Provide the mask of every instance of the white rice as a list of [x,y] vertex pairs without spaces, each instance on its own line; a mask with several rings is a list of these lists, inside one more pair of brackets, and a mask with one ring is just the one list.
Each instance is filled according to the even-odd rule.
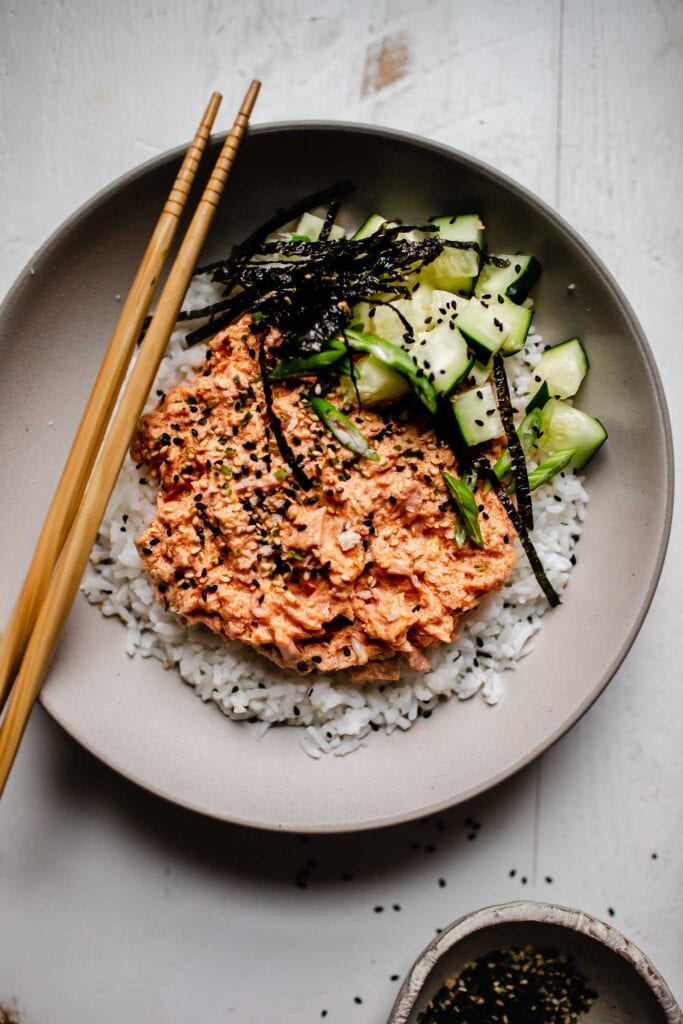
[[[507,584],[461,620],[457,641],[431,652],[432,670],[427,673],[405,672],[399,684],[348,685],[330,676],[301,677],[281,669],[245,645],[224,640],[201,626],[188,626],[159,603],[141,565],[134,542],[154,515],[156,493],[153,484],[141,482],[141,474],[127,457],[105,516],[81,587],[90,603],[97,604],[105,616],[117,615],[126,626],[126,649],[129,656],[156,657],[168,668],[174,667],[203,701],[212,701],[231,719],[261,723],[254,733],[259,739],[272,723],[286,723],[301,726],[301,746],[310,757],[319,758],[322,753],[346,754],[365,744],[374,731],[407,730],[418,717],[429,715],[440,701],[453,695],[463,700],[478,694],[491,706],[499,701],[503,688],[502,676],[533,649],[532,641],[549,607],[522,552]],[[558,592],[565,588],[573,565],[572,556],[584,521],[587,497],[579,476],[562,474],[534,495],[535,528],[532,538],[549,578]],[[193,375],[205,360],[206,346],[184,347],[185,328],[174,332],[154,387],[164,392]],[[514,401],[526,398],[536,387],[530,379],[541,352],[541,337],[532,334],[524,352],[505,360]],[[215,300],[216,286],[198,277],[187,294],[186,308],[199,307]],[[158,396],[153,392],[149,405],[154,406]]]

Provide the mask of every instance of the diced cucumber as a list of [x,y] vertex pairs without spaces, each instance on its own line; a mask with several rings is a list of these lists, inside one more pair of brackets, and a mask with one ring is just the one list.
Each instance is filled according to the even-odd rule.
[[438,228],[440,237],[447,241],[453,241],[467,243],[476,243],[479,249],[471,248],[460,249],[453,247],[448,247],[430,264],[423,271],[426,280],[430,280],[435,288],[444,289],[457,294],[470,295],[481,264],[481,252],[484,246],[484,226],[478,214],[456,216],[447,216],[432,218],[432,223]]
[[472,446],[494,439],[504,433],[504,428],[501,420],[493,390],[490,384],[482,384],[481,386],[461,393],[452,400],[455,419],[458,426],[463,440],[467,445]]
[[[368,406],[398,400],[411,390],[409,382],[403,375],[392,369],[373,355],[365,355],[353,365],[356,383],[362,404]],[[358,401],[353,381],[347,375],[340,378],[341,389],[346,404],[352,404]]]
[[535,409],[543,409],[550,397],[550,394],[547,382],[543,381],[537,391],[529,401],[526,408],[527,413],[531,412]]
[[428,286],[421,284],[412,297],[414,321],[419,330],[433,330],[439,323],[455,319],[466,307],[469,300],[453,293],[442,289],[432,289]]
[[505,267],[499,267],[489,259],[483,267],[475,288],[476,297],[494,296],[500,293],[519,305],[526,300],[532,287],[538,279],[542,271],[542,266],[533,254],[523,254],[511,255],[507,254],[494,257],[492,259],[509,261]]
[[458,328],[467,339],[475,358],[483,364],[487,364],[492,356],[501,348],[508,335],[508,328],[498,311],[504,308],[497,303],[487,303],[473,298],[458,317]]
[[447,322],[443,322],[432,330],[418,333],[416,342],[409,351],[414,361],[421,368],[439,394],[447,394],[467,373],[473,362],[467,343],[461,333]]
[[[308,212],[302,215],[295,229],[295,234],[306,236],[312,241],[317,241],[324,224],[324,219]],[[345,237],[345,233],[344,229],[337,225],[333,225],[330,232],[329,237],[331,240],[338,239]]]
[[588,370],[588,360],[584,349],[578,336],[544,351],[535,369],[534,378],[539,383],[547,385],[548,396],[564,399],[572,397],[577,393]]
[[385,219],[380,215],[375,213],[370,215],[356,231],[352,236],[352,240],[358,240],[366,238],[373,234],[385,223]]
[[491,365],[485,366],[479,362],[475,361],[469,370],[463,383],[470,387],[478,386],[488,381],[491,376]]
[[578,469],[583,468],[590,460],[607,438],[607,432],[600,421],[559,399],[550,398],[543,408],[542,429],[539,445],[548,455],[573,448],[577,448],[572,464]]
[[496,303],[502,312],[502,318],[508,329],[508,334],[502,346],[502,351],[507,355],[521,350],[525,345],[535,310],[514,303],[507,299],[501,304],[496,297]]
[[403,345],[407,331],[406,327],[398,312],[415,328],[414,308],[411,299],[393,299],[389,305],[361,302],[354,307],[352,322],[362,324],[362,332],[373,334],[399,345]]

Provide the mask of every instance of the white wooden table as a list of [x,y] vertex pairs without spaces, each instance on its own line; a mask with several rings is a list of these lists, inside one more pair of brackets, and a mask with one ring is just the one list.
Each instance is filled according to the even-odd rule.
[[[436,930],[469,909],[522,896],[576,905],[612,922],[648,952],[683,1000],[683,730],[681,594],[683,555],[679,514],[659,590],[634,648],[606,694],[561,743],[522,774],[491,793],[432,822],[353,837],[310,839],[262,834],[205,821],[150,797],[114,775],[77,747],[38,709],[34,714],[0,812],[0,1003],[21,1009],[23,1024],[89,1022],[304,1024],[308,1021],[383,1024],[405,969]],[[79,204],[126,169],[187,139],[211,88],[225,91],[224,124],[251,75],[265,82],[255,121],[328,117],[397,126],[454,145],[502,169],[556,207],[591,243],[615,274],[642,320],[668,389],[675,435],[681,442],[682,337],[683,6],[679,0],[499,0],[389,0],[374,4],[356,0],[202,0],[56,1],[0,0],[0,292],[4,292],[37,246]]]

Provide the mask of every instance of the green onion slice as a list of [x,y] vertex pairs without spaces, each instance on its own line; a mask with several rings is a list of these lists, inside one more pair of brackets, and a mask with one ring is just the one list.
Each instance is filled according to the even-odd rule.
[[[517,434],[523,451],[526,456],[538,440],[541,432],[542,412],[541,408],[536,408],[526,415],[517,429]],[[510,451],[507,447],[500,456],[494,467],[494,471],[501,482],[508,483],[512,477],[513,466]]]
[[309,400],[312,408],[332,435],[345,447],[357,454],[371,461],[379,461],[379,454],[372,448],[367,440],[347,416],[326,400],[318,396],[311,396]]
[[576,453],[577,448],[574,448],[560,451],[550,456],[528,473],[529,481],[529,486],[532,491],[550,481],[555,475],[563,470],[569,464]]
[[462,480],[443,470],[442,474],[456,506],[459,519],[459,527],[456,531],[456,543],[461,547],[463,542],[463,535],[471,540],[476,546],[483,548],[484,544],[479,523],[477,504],[473,493],[469,486]]
[[364,352],[374,355],[385,364],[405,376],[422,402],[433,415],[437,412],[437,394],[424,371],[415,364],[410,356],[400,347],[379,337],[357,331],[348,327],[345,331],[349,346],[352,350]]
[[328,367],[339,361],[345,355],[345,346],[339,342],[333,341],[325,350],[307,357],[296,357],[284,360],[277,364],[270,372],[270,380],[275,381],[316,375],[320,370]]

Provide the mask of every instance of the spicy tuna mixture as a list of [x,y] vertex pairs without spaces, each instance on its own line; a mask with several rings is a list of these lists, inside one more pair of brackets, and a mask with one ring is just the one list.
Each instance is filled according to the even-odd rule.
[[[244,317],[212,339],[203,371],[162,398],[156,409],[143,418],[131,452],[134,462],[146,465],[159,483],[156,515],[137,543],[143,563],[165,605],[188,621],[251,645],[279,665],[301,673],[343,671],[351,681],[399,679],[402,657],[412,669],[429,669],[425,649],[454,640],[457,619],[508,578],[516,558],[509,521],[494,493],[477,490],[484,549],[454,544],[456,518],[441,473],[454,470],[455,457],[418,415],[403,409],[348,411],[351,418],[379,455],[377,463],[350,453],[325,428],[306,401],[311,382],[272,383],[273,407],[297,462],[314,486],[304,492],[284,461],[273,434],[260,381],[259,346],[263,345],[268,357],[278,349],[278,331],[253,333],[250,317]],[[338,393],[332,391],[332,401],[343,404]]]

